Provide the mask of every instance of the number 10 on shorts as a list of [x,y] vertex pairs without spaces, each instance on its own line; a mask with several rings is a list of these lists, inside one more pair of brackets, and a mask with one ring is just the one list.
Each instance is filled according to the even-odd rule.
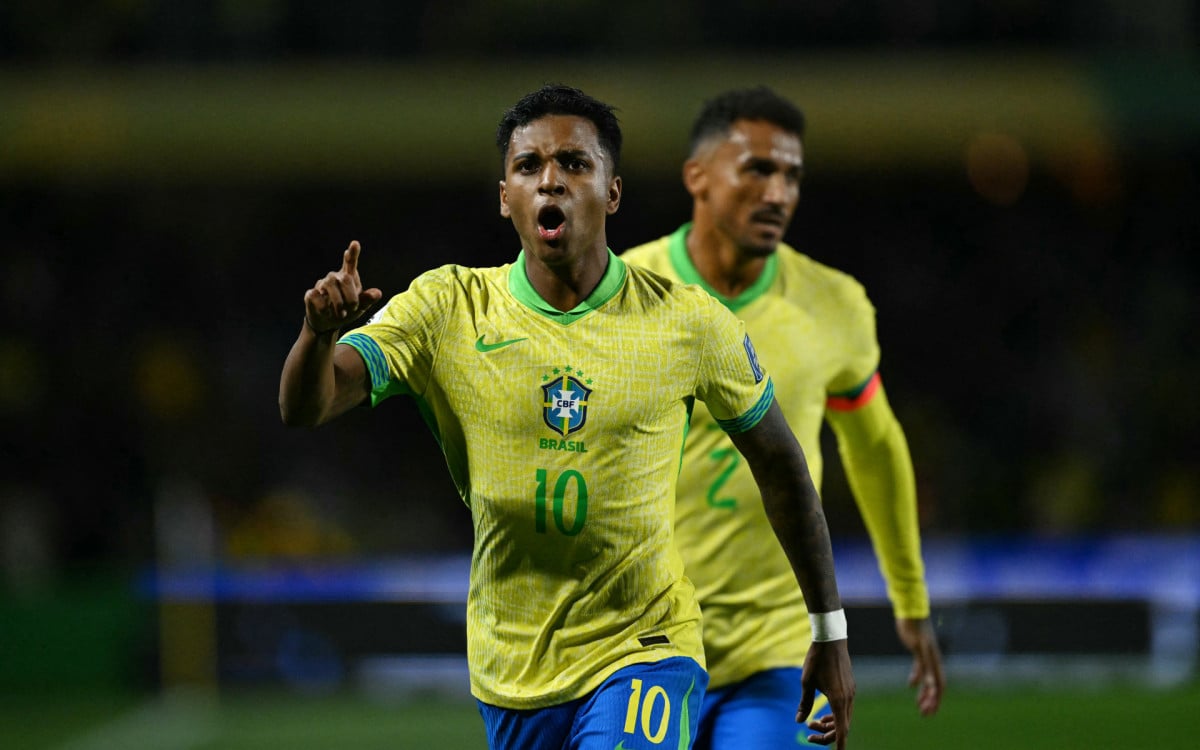
[[[650,685],[643,698],[643,680],[634,678],[631,682],[631,694],[629,698],[623,731],[627,734],[635,734],[639,724],[643,735],[652,743],[657,744],[662,742],[668,732],[671,709],[669,697],[665,689],[657,685]],[[663,706],[661,714],[652,732],[653,715],[660,698]]]

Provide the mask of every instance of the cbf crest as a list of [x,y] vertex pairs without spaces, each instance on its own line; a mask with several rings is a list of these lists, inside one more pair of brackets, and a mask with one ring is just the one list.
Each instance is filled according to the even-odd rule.
[[564,436],[571,434],[583,427],[587,419],[588,403],[592,390],[589,386],[592,382],[592,378],[585,378],[583,372],[568,366],[562,368],[556,368],[542,377],[546,381],[541,387],[543,394],[543,417],[546,424],[552,429]]

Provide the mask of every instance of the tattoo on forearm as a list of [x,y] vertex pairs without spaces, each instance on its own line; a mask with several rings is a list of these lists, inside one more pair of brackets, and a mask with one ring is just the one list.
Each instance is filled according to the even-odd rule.
[[815,612],[830,611],[841,606],[827,524],[817,495],[805,471],[799,475],[773,476],[763,498],[768,517],[790,561],[803,591],[810,610]]

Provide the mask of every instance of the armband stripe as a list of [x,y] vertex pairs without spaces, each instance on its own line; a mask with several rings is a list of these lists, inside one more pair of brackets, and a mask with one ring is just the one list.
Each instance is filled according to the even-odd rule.
[[833,411],[852,411],[862,407],[872,399],[881,386],[881,379],[877,370],[869,379],[856,389],[838,394],[832,394],[827,397],[826,408]]
[[759,423],[774,401],[774,394],[773,381],[768,377],[765,389],[756,404],[741,416],[728,420],[716,419],[718,425],[728,434],[739,434],[749,430]]
[[337,343],[348,345],[358,351],[363,358],[371,378],[373,392],[387,385],[390,379],[387,361],[382,350],[376,342],[368,336],[360,333],[350,333],[340,339]]

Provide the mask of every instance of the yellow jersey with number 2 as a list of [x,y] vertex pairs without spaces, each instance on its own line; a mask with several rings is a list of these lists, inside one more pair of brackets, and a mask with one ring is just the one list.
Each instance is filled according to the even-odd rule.
[[[751,472],[710,412],[701,405],[695,409],[678,486],[677,538],[689,577],[695,582],[703,610],[705,643],[711,689],[738,682],[767,669],[802,666],[811,638],[807,609],[793,571],[770,526]],[[686,239],[689,223],[674,233],[621,254],[631,266],[642,266],[671,279],[699,285],[743,320],[771,372],[778,401],[806,456],[815,486],[820,487],[822,474],[820,435],[823,419],[829,418],[836,429],[839,410],[860,409],[869,402],[891,420],[876,372],[880,356],[875,329],[875,311],[861,285],[851,277],[781,244],[769,258],[759,279],[736,298],[725,298],[706,284],[688,257]],[[928,616],[928,598],[915,523],[892,532],[872,534],[898,616]],[[897,499],[870,491],[856,495],[867,523],[890,514],[885,505]],[[911,475],[898,489],[911,495]],[[859,477],[880,467],[859,466]]]

